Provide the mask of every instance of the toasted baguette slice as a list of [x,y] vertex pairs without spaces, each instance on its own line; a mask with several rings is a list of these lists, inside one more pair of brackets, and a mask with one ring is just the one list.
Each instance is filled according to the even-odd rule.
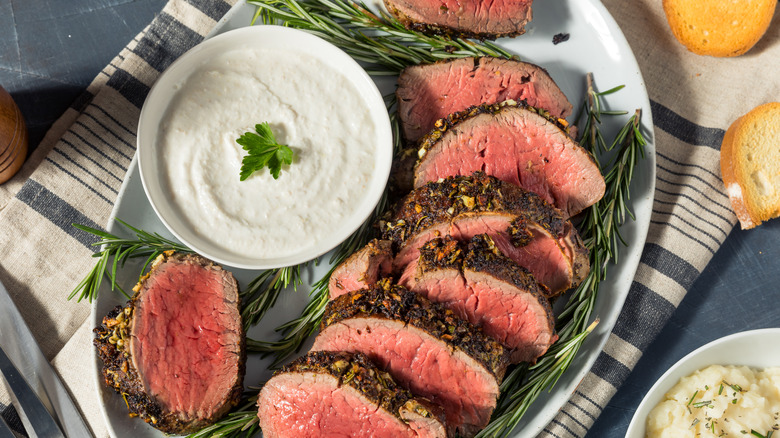
[[723,181],[733,208],[740,222],[742,229],[749,229],[759,225],[764,221],[780,216],[780,103],[774,102],[758,106],[743,116],[734,121],[725,134],[721,148],[721,168]]
[[714,0],[663,0],[663,5],[667,20],[675,38],[693,53],[718,57],[731,57],[743,54],[755,45],[765,33],[773,16],[777,0],[742,0],[736,1]]

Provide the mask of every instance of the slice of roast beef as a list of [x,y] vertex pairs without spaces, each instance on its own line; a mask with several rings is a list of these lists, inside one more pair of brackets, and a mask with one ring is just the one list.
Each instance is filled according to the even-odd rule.
[[312,350],[362,352],[415,394],[425,397],[444,408],[449,432],[453,436],[472,436],[487,424],[499,397],[499,385],[508,364],[508,353],[499,343],[486,335],[478,328],[457,316],[451,311],[399,286],[382,281],[376,287],[356,291],[339,297],[328,304],[324,314],[320,333],[315,340]]
[[[569,221],[564,219],[561,211],[551,206],[537,195],[480,172],[476,172],[472,175],[449,177],[437,182],[431,182],[410,192],[396,208],[390,218],[381,224],[384,239],[391,240],[396,254],[393,264],[393,271],[411,273],[419,257],[419,248],[431,239],[448,235],[458,240],[468,240],[479,234],[488,234],[502,253],[530,271],[538,281],[549,289],[551,297],[578,285],[589,272],[588,253],[576,230]],[[401,277],[401,284],[407,280]]]
[[476,105],[500,103],[507,100],[524,101],[529,105],[547,110],[552,117],[566,118],[572,113],[572,105],[545,69],[536,65],[510,59],[490,57],[467,57],[427,64],[413,65],[404,69],[399,76],[397,91],[398,113],[405,139],[416,144],[418,140],[435,128],[436,121]]
[[135,294],[124,308],[118,307],[105,317],[101,326],[95,329],[96,337],[94,341],[103,364],[102,371],[105,382],[123,396],[132,416],[137,416],[165,433],[176,434],[193,432],[215,422],[237,404],[242,393],[245,362],[245,338],[239,310],[238,286],[232,274],[200,256],[166,253],[155,260],[149,273],[134,287]]
[[566,218],[573,216],[601,199],[605,191],[605,181],[598,166],[590,154],[569,136],[560,120],[547,116],[544,111],[513,101],[506,101],[497,104],[477,106],[449,116],[438,123],[436,128],[420,141],[419,160],[415,168],[415,187],[452,175],[469,175],[476,171],[481,171],[535,193],[564,212]]
[[385,5],[390,13],[394,15],[405,27],[419,32],[456,37],[491,39],[499,37],[510,37],[525,33],[524,25],[532,19],[532,0],[480,0],[465,2],[452,1],[408,0],[384,0]]
[[530,273],[502,254],[488,235],[477,235],[467,244],[448,237],[433,239],[422,246],[416,273],[405,286],[454,311],[457,315],[482,328],[485,333],[503,344],[510,350],[512,362],[533,362],[544,353],[557,338],[554,327],[554,318],[548,301],[542,293],[542,289]]
[[258,397],[258,412],[259,424],[265,438],[298,438],[328,436],[371,437],[417,437],[424,438],[447,437],[441,408],[422,398],[416,398],[407,390],[399,386],[388,373],[379,369],[365,355],[340,352],[321,352],[310,352],[279,371],[264,385]]
[[333,299],[348,292],[372,286],[381,278],[390,274],[392,270],[392,262],[391,241],[374,239],[361,249],[354,253],[337,267],[331,275],[329,281],[329,290],[330,298]]

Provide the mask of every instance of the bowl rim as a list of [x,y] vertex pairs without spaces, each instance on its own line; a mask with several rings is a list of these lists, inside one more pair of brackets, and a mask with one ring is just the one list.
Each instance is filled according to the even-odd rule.
[[[390,175],[393,150],[393,135],[389,115],[383,97],[374,81],[357,61],[335,45],[317,36],[298,29],[273,25],[258,25],[234,29],[205,40],[184,53],[162,72],[150,89],[140,111],[136,143],[140,177],[144,191],[156,215],[170,233],[195,252],[218,263],[237,268],[255,270],[294,266],[319,257],[335,248],[350,236],[371,216],[382,197]],[[163,113],[175,95],[162,90],[173,83],[179,82],[193,71],[208,62],[208,54],[215,47],[230,45],[254,47],[272,47],[274,41],[298,41],[306,46],[295,46],[292,50],[311,53],[303,48],[311,44],[317,48],[318,59],[342,72],[346,71],[359,91],[375,124],[373,141],[374,147],[372,154],[375,167],[363,200],[342,222],[344,226],[327,235],[322,240],[286,256],[255,258],[211,246],[204,237],[196,235],[188,229],[180,229],[172,225],[172,220],[183,218],[164,207],[168,199],[154,183],[157,179],[156,137],[159,120],[151,117],[150,113],[161,107]],[[200,243],[206,243],[210,248],[204,248]],[[282,49],[286,52],[290,49],[289,45]]]
[[[712,365],[737,366],[748,366],[754,368],[765,368],[769,366],[780,367],[780,353],[776,353],[778,358],[773,365],[755,365],[759,362],[749,356],[733,354],[735,349],[746,348],[748,352],[755,351],[759,358],[766,360],[766,351],[756,351],[749,341],[755,342],[765,337],[780,341],[780,328],[763,328],[734,333],[711,341],[697,348],[680,359],[658,378],[645,395],[633,415],[626,432],[626,438],[644,438],[646,434],[646,421],[650,412],[660,402],[662,398],[680,379],[708,366]],[[707,357],[708,353],[718,355],[721,349],[731,349],[733,358],[720,362],[716,362]]]

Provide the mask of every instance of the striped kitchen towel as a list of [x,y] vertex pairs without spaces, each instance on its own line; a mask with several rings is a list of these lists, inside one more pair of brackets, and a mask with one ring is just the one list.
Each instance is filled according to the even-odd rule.
[[[52,358],[78,402],[96,436],[107,435],[97,403],[88,352],[91,337],[87,305],[66,301],[66,294],[92,266],[93,237],[72,228],[71,223],[105,227],[134,152],[137,123],[143,100],[159,74],[176,58],[203,39],[237,0],[170,0],[160,15],[101,72],[81,99],[57,122],[22,171],[10,182],[0,188],[0,242],[5,242],[0,253],[0,276],[31,327],[47,357]],[[780,47],[777,27],[747,55],[734,59],[703,58],[687,52],[671,36],[658,0],[635,1],[603,0],[627,36],[639,63],[651,98],[657,155],[656,193],[648,238],[628,299],[604,351],[573,396],[540,436],[561,438],[584,436],[590,427],[727,236],[736,222],[720,180],[719,149],[724,130],[735,118],[757,105],[777,98],[780,81],[767,82],[760,72],[780,70]],[[0,390],[0,409],[8,405],[8,396]],[[758,90],[752,83],[763,83]]]

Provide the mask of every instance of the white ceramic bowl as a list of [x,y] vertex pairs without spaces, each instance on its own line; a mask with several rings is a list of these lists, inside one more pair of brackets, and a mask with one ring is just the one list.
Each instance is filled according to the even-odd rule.
[[[138,159],[141,178],[144,189],[154,210],[168,230],[183,243],[202,255],[225,265],[247,269],[264,269],[295,265],[315,258],[334,248],[348,237],[367,219],[380,199],[388,180],[392,158],[392,133],[387,110],[382,97],[374,82],[360,66],[348,55],[333,45],[315,36],[299,30],[276,26],[251,26],[230,31],[207,40],[192,49],[177,60],[161,75],[149,93],[141,112],[138,129]],[[175,99],[181,84],[194,70],[208,65],[214,57],[237,47],[275,50],[282,54],[297,53],[308,58],[315,58],[341,73],[354,87],[370,113],[375,129],[364,138],[362,144],[373,149],[374,170],[362,200],[335,229],[331,230],[318,240],[310,242],[292,242],[296,248],[281,256],[257,257],[239,253],[217,243],[202,233],[195,232],[185,214],[171,202],[170,190],[166,189],[167,180],[160,168],[158,145],[158,135],[160,124],[171,101]],[[277,187],[283,187],[284,170],[281,177]]]
[[644,438],[646,431],[646,423],[649,413],[658,403],[662,401],[666,393],[684,377],[710,365],[723,365],[748,366],[761,369],[780,366],[780,336],[780,328],[770,328],[743,332],[724,337],[711,342],[686,355],[661,376],[645,396],[636,411],[633,417],[626,434],[626,438]]

